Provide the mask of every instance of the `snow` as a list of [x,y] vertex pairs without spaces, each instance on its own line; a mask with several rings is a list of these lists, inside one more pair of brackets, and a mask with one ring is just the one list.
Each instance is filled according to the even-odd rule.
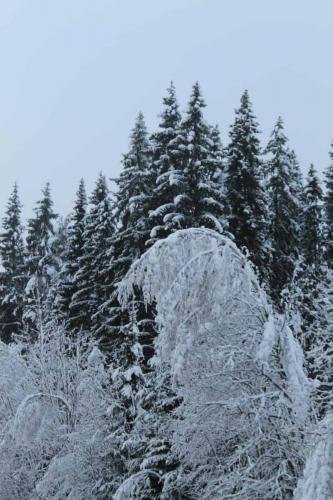
[[94,346],[89,355],[87,359],[88,365],[89,366],[93,367],[94,366],[98,366],[104,363],[105,361],[105,357],[104,355],[97,346]]
[[[252,465],[247,465],[247,456],[252,456],[258,470],[262,498],[272,498],[273,484],[283,485],[285,479],[279,456],[285,454],[289,441],[297,443],[292,466],[299,470],[300,428],[308,421],[310,385],[304,372],[302,352],[288,327],[279,316],[275,318],[250,264],[230,239],[208,229],[193,228],[181,230],[158,242],[133,264],[119,288],[119,297],[125,307],[137,285],[142,289],[146,303],[156,302],[158,335],[155,344],[156,356],[152,363],[158,373],[170,373],[173,383],[173,390],[182,395],[182,403],[177,412],[178,417],[173,428],[173,448],[182,463],[192,471],[204,466],[209,472],[210,482],[206,498],[228,498],[236,489],[241,492],[240,498],[251,499],[258,493]],[[264,448],[269,456],[277,456],[270,469],[264,458],[256,457],[257,450]],[[239,463],[239,479],[234,477],[232,463]],[[207,459],[222,450],[218,463]],[[233,441],[239,443],[237,447],[232,446]]]
[[[106,411],[112,401],[105,390],[110,383],[110,379],[100,362],[104,358],[94,344],[94,339],[69,339],[63,330],[51,331],[46,328],[22,357],[22,345],[10,346],[0,345],[0,421],[1,425],[0,438],[0,497],[4,499],[19,498],[38,498],[42,499],[71,498],[76,499],[91,498],[91,486],[95,481],[94,477],[98,470],[102,470],[103,455],[110,453],[110,446],[106,439],[107,432],[105,419]],[[3,405],[6,399],[9,405]],[[17,491],[22,492],[17,497]]]
[[180,205],[185,202],[185,203],[189,201],[189,197],[185,194],[180,194],[176,196],[175,195],[174,201],[175,206]]
[[274,317],[272,313],[270,313],[264,327],[263,335],[260,343],[257,350],[257,357],[260,362],[268,366],[269,361],[278,338],[277,329],[276,331],[275,321]]
[[135,491],[137,484],[141,482],[143,477],[150,474],[157,477],[159,480],[159,475],[154,471],[144,470],[146,471],[141,471],[133,475],[126,480],[124,482],[117,490],[112,500],[128,500],[136,497]]
[[159,206],[156,210],[150,212],[149,217],[157,217],[163,215],[165,212],[166,211],[173,208],[173,204],[170,203]]
[[292,401],[292,409],[295,413],[300,421],[303,422],[306,420],[310,407],[310,394],[313,387],[306,375],[304,369],[304,355],[301,347],[294,337],[284,318],[280,318],[280,324],[281,332],[280,339],[282,354],[282,362],[287,378],[288,394]]
[[333,417],[330,413],[320,424],[317,429],[314,429],[314,443],[309,450],[308,456],[302,477],[299,482],[294,494],[294,500],[328,500],[333,498],[333,435],[332,431],[333,427]]

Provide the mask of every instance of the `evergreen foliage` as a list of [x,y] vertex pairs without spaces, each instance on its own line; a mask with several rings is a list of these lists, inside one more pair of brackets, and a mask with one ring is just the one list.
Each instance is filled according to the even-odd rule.
[[118,189],[116,194],[115,209],[115,220],[117,224],[117,233],[114,245],[114,252],[115,258],[120,267],[116,271],[116,278],[121,279],[125,274],[129,268],[130,264],[144,252],[146,247],[146,242],[149,237],[149,217],[150,201],[155,184],[155,174],[151,167],[151,147],[148,139],[148,135],[144,119],[143,114],[139,113],[136,119],[130,138],[129,151],[124,155],[123,162],[123,170],[120,176],[116,181]]
[[182,153],[183,158],[179,160],[182,168],[177,181],[180,185],[180,194],[174,198],[174,214],[170,216],[170,220],[178,224],[178,228],[205,227],[214,229],[222,233],[225,226],[224,212],[225,210],[223,193],[221,183],[221,175],[220,148],[216,152],[217,138],[217,130],[213,135],[215,144],[212,140],[212,130],[205,120],[203,114],[203,110],[206,106],[198,83],[195,83],[189,100],[187,110],[181,125],[180,131],[181,139],[178,147]]
[[159,239],[164,237],[176,230],[179,226],[176,215],[175,199],[182,191],[182,187],[181,178],[184,158],[181,146],[180,124],[181,118],[176,97],[176,91],[172,82],[167,90],[167,96],[163,99],[164,109],[160,116],[159,130],[151,137],[153,157],[152,158],[152,167],[156,177],[156,186],[153,186],[152,195],[152,204],[153,210],[149,213],[150,221],[152,226],[149,244],[153,243]]
[[35,210],[35,216],[28,221],[26,245],[26,257],[25,262],[26,272],[28,280],[24,295],[24,302],[23,319],[26,329],[34,337],[38,329],[38,324],[43,320],[45,301],[48,294],[50,284],[55,273],[59,271],[59,263],[54,252],[53,246],[55,230],[54,223],[58,216],[53,210],[53,202],[51,198],[50,186],[47,183],[45,187],[42,191],[42,197],[37,203]]
[[333,141],[331,147],[329,154],[330,159],[330,163],[325,172],[325,189],[326,187],[324,198],[324,220],[325,224],[324,226],[325,248],[325,254],[327,263],[331,269],[332,268],[333,262]]
[[[104,271],[108,263],[108,252],[110,239],[113,233],[113,228],[110,198],[105,176],[100,173],[90,199],[90,205],[89,210],[85,218],[80,222],[84,224],[84,228],[79,237],[83,240],[82,249],[77,249],[82,254],[78,257],[77,264],[77,270],[73,276],[72,285],[75,291],[72,296],[69,307],[70,309],[70,328],[75,332],[81,329],[86,330],[90,328],[97,330],[99,326],[95,320],[94,315],[97,314],[99,305],[103,302],[104,296]],[[84,197],[81,186],[79,193],[80,214],[76,216],[81,218],[84,202]]]
[[64,264],[60,274],[57,299],[56,307],[59,315],[67,321],[70,321],[72,311],[69,306],[74,295],[78,290],[75,284],[74,278],[80,267],[80,260],[83,256],[84,236],[85,222],[87,203],[87,199],[84,180],[81,178],[77,192],[76,199],[72,213],[70,217],[67,234],[66,246],[63,253],[64,260]]
[[282,293],[290,284],[300,252],[300,227],[299,212],[301,200],[297,198],[299,186],[295,169],[294,157],[289,148],[287,138],[284,133],[283,120],[279,117],[273,130],[265,151],[267,156],[266,171],[267,178],[266,182],[269,205],[268,222],[268,238],[271,249],[271,259],[269,265],[269,282],[271,294],[276,304],[281,307],[283,306],[283,298]]
[[[151,149],[145,124],[143,114],[139,113],[136,119],[130,138],[129,150],[123,159],[123,170],[116,182],[118,189],[115,195],[113,219],[117,229],[108,243],[107,262],[103,276],[104,300],[100,303],[97,316],[99,325],[99,330],[105,342],[105,347],[112,357],[116,367],[122,362],[126,368],[134,362],[132,347],[137,341],[138,332],[133,332],[133,317],[143,321],[140,325],[142,339],[145,343],[145,327],[150,325],[140,297],[133,301],[131,312],[123,311],[118,301],[116,291],[117,285],[123,278],[131,265],[145,250],[150,234],[150,226],[149,213],[155,179],[151,166]],[[150,333],[146,334],[150,337]]]
[[242,94],[240,107],[236,112],[235,120],[229,133],[230,139],[227,151],[226,195],[228,212],[228,222],[229,230],[233,236],[238,247],[248,251],[251,259],[262,272],[267,260],[267,251],[265,247],[266,227],[266,218],[264,192],[262,185],[262,167],[260,159],[261,148],[258,136],[259,132],[258,127],[252,108],[248,92],[246,91]]
[[23,230],[21,222],[21,205],[19,197],[17,184],[15,183],[12,193],[9,198],[6,211],[2,223],[2,231],[0,235],[0,251],[2,268],[0,275],[0,337],[2,341],[7,342],[13,340],[13,335],[18,334],[22,328],[22,316],[23,296],[26,279],[24,265],[24,253]]
[[311,163],[304,191],[303,208],[302,241],[302,252],[306,265],[313,267],[315,271],[318,271],[322,261],[322,191],[318,177],[313,165]]

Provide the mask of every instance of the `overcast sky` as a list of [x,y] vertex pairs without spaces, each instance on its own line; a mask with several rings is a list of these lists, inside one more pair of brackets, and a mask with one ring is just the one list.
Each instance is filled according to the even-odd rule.
[[161,107],[161,100],[171,79],[175,82],[181,106],[184,110],[194,80],[200,81],[207,104],[206,116],[209,121],[220,125],[224,144],[242,91],[248,87],[265,142],[278,114],[283,116],[287,133],[305,171],[312,161],[320,171],[327,165],[329,145],[333,137],[333,0],[172,0],[0,0],[0,213],[1,217],[14,181],[18,180],[25,213],[29,215],[43,185],[47,180],[51,182],[56,208],[62,214],[69,212],[80,177],[85,177],[90,190],[100,169],[110,178],[119,174],[121,154],[126,151],[129,132],[138,111],[143,110],[150,131],[155,127]]

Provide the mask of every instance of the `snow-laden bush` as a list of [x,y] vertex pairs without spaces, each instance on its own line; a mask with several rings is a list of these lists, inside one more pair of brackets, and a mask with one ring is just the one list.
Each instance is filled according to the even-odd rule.
[[[141,287],[147,304],[156,300],[158,334],[156,342],[156,357],[153,363],[161,378],[169,371],[173,382],[173,388],[182,398],[182,403],[176,411],[176,420],[169,418],[172,435],[172,448],[181,464],[174,479],[178,492],[186,498],[229,499],[290,499],[302,466],[301,430],[307,419],[308,413],[310,385],[304,373],[302,352],[282,317],[274,317],[250,264],[229,239],[207,229],[190,229],[177,232],[165,239],[159,241],[134,264],[120,286],[119,295],[125,307],[136,286]],[[136,492],[140,481],[145,481],[147,474],[136,474],[122,485],[127,495],[130,488]],[[163,498],[168,498],[167,484],[163,491]],[[117,498],[123,498],[121,487]]]
[[110,405],[109,376],[104,367],[104,357],[92,341],[83,336],[77,339],[69,338],[61,327],[40,328],[37,342],[32,345],[0,346],[0,410],[1,428],[0,457],[0,496],[1,500],[42,499],[58,499],[71,498],[76,500],[96,497],[102,477],[105,476],[105,456],[109,453],[111,444],[106,440],[109,419],[108,410]]
[[312,430],[309,449],[303,475],[300,479],[294,495],[294,500],[328,500],[333,498],[333,415],[329,414],[316,426]]

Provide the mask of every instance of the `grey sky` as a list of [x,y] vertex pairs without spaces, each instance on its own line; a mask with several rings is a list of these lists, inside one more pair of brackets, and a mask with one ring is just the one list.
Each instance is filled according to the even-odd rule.
[[199,80],[207,103],[207,120],[220,125],[224,142],[242,91],[248,87],[265,141],[278,114],[283,115],[287,133],[305,170],[311,160],[320,171],[327,165],[329,145],[333,136],[333,70],[332,62],[333,32],[333,0],[153,0],[0,0],[0,182],[1,216],[14,181],[18,181],[26,215],[30,213],[41,187],[47,180],[51,182],[56,209],[62,213],[69,211],[80,176],[85,177],[90,190],[100,169],[109,177],[119,174],[121,153],[126,151],[128,136],[138,109],[144,112],[150,131],[156,124],[162,98],[171,78],[175,82],[180,103],[183,110],[194,80]]

